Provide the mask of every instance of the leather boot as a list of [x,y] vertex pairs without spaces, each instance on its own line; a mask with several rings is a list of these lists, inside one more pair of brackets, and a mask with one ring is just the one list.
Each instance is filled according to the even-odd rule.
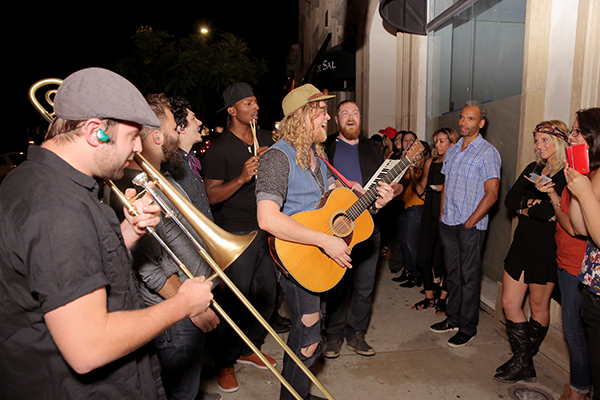
[[[549,327],[545,327],[543,326],[532,318],[529,318],[529,331],[531,347],[531,353],[532,357],[536,355],[548,331]],[[508,369],[512,368],[514,361],[514,355],[508,362],[502,365],[496,369],[496,372],[500,373],[504,372]]]
[[510,360],[499,368],[501,372],[497,372],[493,379],[501,382],[512,383],[522,380],[529,382],[536,382],[536,374],[531,353],[531,346],[529,332],[529,322],[517,323],[507,320],[506,329],[512,351],[514,355]]
[[547,333],[549,328],[543,326],[532,318],[529,318],[529,329],[531,348],[531,353],[532,357],[536,355]]

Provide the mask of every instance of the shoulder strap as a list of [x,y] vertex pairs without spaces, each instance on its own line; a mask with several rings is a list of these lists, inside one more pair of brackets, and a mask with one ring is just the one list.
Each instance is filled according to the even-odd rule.
[[328,167],[338,179],[342,182],[344,186],[350,189],[352,189],[352,184],[323,157],[324,156],[318,155],[326,164]]

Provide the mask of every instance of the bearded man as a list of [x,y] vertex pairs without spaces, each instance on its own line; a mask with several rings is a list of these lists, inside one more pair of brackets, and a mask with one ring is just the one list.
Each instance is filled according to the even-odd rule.
[[[213,330],[219,324],[219,318],[209,307],[205,312],[193,318],[183,319],[170,328],[160,333],[154,340],[161,366],[161,376],[168,400],[184,400],[188,399],[219,400],[221,396],[215,393],[199,393],[202,362],[202,354],[206,333]],[[147,235],[139,240],[131,249],[134,269],[138,278],[138,287],[145,303],[153,305],[160,303],[176,294],[186,277],[177,264],[153,237]],[[144,128],[141,135],[143,149],[141,153],[154,168],[163,172],[165,179],[189,200],[189,196],[171,175],[180,175],[184,164],[183,153],[179,150],[178,131],[169,100],[164,94],[151,94],[145,98],[160,122],[159,129]],[[174,220],[161,213],[160,223],[154,229],[162,239],[194,276],[208,276],[212,272],[210,267]],[[142,169],[133,160],[125,171],[125,177],[116,183],[120,188],[130,186],[133,178],[140,173]],[[157,193],[199,243],[203,244],[201,239],[172,203],[161,192]],[[122,204],[114,204],[110,204],[116,209],[122,209]]]
[[[322,144],[327,138],[327,122],[330,118],[325,101],[333,97],[322,93],[312,85],[306,84],[291,91],[282,101],[284,116],[274,137],[278,141],[261,157],[256,188],[258,222],[260,227],[279,239],[304,244],[317,246],[342,267],[351,268],[350,249],[341,238],[313,230],[290,217],[296,213],[315,209],[326,191],[335,188],[338,184],[326,165]],[[322,340],[320,332],[324,301],[320,293],[311,292],[297,284],[293,279],[278,271],[278,277],[288,302],[291,324],[287,344],[307,367],[311,367],[322,350]],[[319,398],[309,393],[310,385],[309,379],[288,355],[284,354],[282,375],[303,399]],[[378,187],[379,196],[374,204],[375,208],[381,208],[392,198],[393,190],[389,185],[383,184]],[[291,393],[282,386],[279,400],[292,399]]]
[[[376,229],[369,239],[356,245],[351,254],[353,268],[348,271],[340,282],[328,292],[325,324],[326,346],[323,354],[327,358],[338,358],[345,338],[349,349],[362,356],[373,356],[376,351],[364,340],[371,316],[372,294],[374,288],[376,267],[379,259],[380,239],[380,232],[377,215],[372,212]],[[334,167],[353,184],[353,188],[359,196],[362,191],[362,185],[366,184],[384,161],[384,156],[381,148],[361,135],[361,116],[359,108],[353,101],[342,101],[337,108],[335,118],[339,133],[329,136],[325,144],[327,156]]]

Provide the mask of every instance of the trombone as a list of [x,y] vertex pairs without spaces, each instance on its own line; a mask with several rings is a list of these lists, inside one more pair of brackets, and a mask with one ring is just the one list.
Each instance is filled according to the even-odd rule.
[[[134,178],[134,184],[144,187],[161,208],[165,216],[172,219],[190,240],[215,273],[209,280],[213,279],[218,275],[289,356],[329,400],[335,400],[328,390],[324,387],[298,357],[279,336],[223,271],[244,251],[256,236],[256,231],[246,235],[234,235],[226,232],[196,209],[194,205],[172,185],[140,154],[136,153],[134,157],[137,163],[144,171]],[[212,299],[211,304],[215,310],[253,351],[292,395],[298,400],[302,398],[218,304]],[[40,104],[36,97],[36,91],[42,87],[51,84],[61,85],[62,80],[53,78],[37,81],[29,90],[29,99],[36,109],[50,122],[55,118],[54,112],[50,113]],[[206,245],[207,249],[202,246],[179,220],[172,211],[148,184],[150,179],[179,211]],[[178,266],[183,273],[190,279],[194,277],[191,273],[168,246],[156,233],[152,227],[145,229],[156,239]],[[107,184],[115,194],[123,203],[130,215],[136,215],[137,211],[126,196],[122,193],[112,181],[108,180]],[[45,98],[49,105],[54,105],[52,96],[57,90],[51,90],[46,93]]]

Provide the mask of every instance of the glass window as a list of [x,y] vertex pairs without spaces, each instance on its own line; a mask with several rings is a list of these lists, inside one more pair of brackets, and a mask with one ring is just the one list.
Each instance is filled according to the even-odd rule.
[[[479,0],[456,15],[428,34],[428,118],[434,118],[461,107],[468,100],[473,99],[483,102],[504,98],[519,94],[521,90],[524,46],[526,0]],[[432,7],[437,3],[446,4],[449,0],[432,0]]]

